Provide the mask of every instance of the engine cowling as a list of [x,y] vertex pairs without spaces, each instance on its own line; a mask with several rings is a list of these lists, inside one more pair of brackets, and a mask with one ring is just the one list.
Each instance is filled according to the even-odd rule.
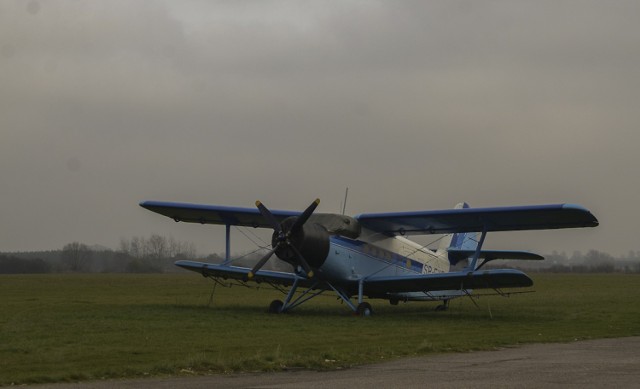
[[286,218],[281,223],[260,201],[256,201],[256,206],[263,217],[273,226],[274,232],[272,239],[272,249],[264,256],[259,261],[247,274],[247,279],[252,279],[274,253],[281,259],[291,264],[296,268],[301,267],[307,278],[314,278],[313,268],[318,268],[325,262],[328,255],[330,244],[328,230],[320,224],[314,223],[307,223],[321,200],[316,199],[298,216]]
[[[275,252],[276,256],[280,259],[296,267],[301,264],[298,256],[291,246],[294,246],[306,260],[310,266],[317,269],[323,265],[329,253],[330,245],[330,234],[324,226],[316,223],[304,223],[300,229],[291,230],[298,217],[290,217],[282,221],[282,230],[291,232],[288,237],[289,245],[281,245]],[[280,234],[274,232],[272,239],[272,246],[276,248],[281,238]]]

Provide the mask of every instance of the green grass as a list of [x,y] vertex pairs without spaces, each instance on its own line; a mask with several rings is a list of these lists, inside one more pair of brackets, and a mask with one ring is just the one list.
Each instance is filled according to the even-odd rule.
[[509,297],[484,296],[477,300],[478,308],[468,299],[453,300],[448,312],[433,312],[435,303],[412,303],[393,306],[382,300],[372,300],[375,316],[368,318],[355,317],[332,296],[319,298],[285,315],[267,315],[266,308],[272,299],[283,297],[271,289],[250,290],[242,287],[217,288],[212,305],[207,307],[213,283],[194,274],[179,275],[38,275],[0,276],[0,385],[166,375],[204,374],[245,371],[271,371],[295,368],[330,369],[430,353],[492,349],[497,347],[536,342],[562,342],[594,338],[640,335],[640,275],[534,275],[537,292]]

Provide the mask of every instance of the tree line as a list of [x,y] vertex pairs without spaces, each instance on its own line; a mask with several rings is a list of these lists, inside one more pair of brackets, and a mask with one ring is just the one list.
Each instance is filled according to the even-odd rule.
[[[75,242],[68,243],[60,250],[0,254],[0,274],[43,273],[71,272],[84,273],[161,273],[182,271],[173,264],[176,260],[197,258],[194,243],[179,241],[172,238],[154,234],[148,237],[138,236],[121,240],[117,250]],[[489,263],[486,268],[515,268],[527,271],[566,273],[640,273],[640,251],[629,251],[627,256],[618,257],[596,250],[589,250],[586,254],[576,250],[570,255],[554,252],[546,256],[545,261],[498,261]],[[258,251],[245,254],[233,254],[232,258],[241,258],[233,263],[240,266],[252,266],[265,253]],[[287,271],[291,267],[279,261],[271,260],[264,269]],[[208,254],[202,261],[219,264],[223,259],[223,254]]]
[[574,251],[571,255],[561,252],[554,251],[550,254],[546,255],[544,261],[505,261],[501,264],[492,265],[491,267],[500,267],[500,265],[523,270],[530,271],[561,273],[611,273],[615,272],[626,273],[640,273],[640,251],[629,251],[628,256],[615,257],[607,253],[596,250],[590,250],[585,253],[578,251]]
[[59,250],[0,254],[0,274],[39,273],[58,273],[62,272],[81,273],[156,273],[177,271],[172,262],[181,259],[195,259],[196,255],[195,245],[190,242],[177,241],[173,238],[154,234],[149,237],[135,237],[121,240],[119,249],[115,251],[101,246],[91,246],[78,242],[72,242],[65,245]]

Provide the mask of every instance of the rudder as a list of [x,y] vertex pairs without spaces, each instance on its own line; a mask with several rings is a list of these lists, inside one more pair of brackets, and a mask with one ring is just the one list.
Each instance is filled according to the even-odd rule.
[[[442,242],[447,244],[446,248],[447,250],[452,248],[456,249],[473,251],[477,248],[479,240],[480,232],[468,232],[466,233],[457,233],[451,234],[451,239],[447,242]],[[455,266],[460,260],[459,257],[454,258],[450,256],[448,256],[451,266]],[[470,208],[469,204],[465,202],[456,205],[455,209],[463,209]]]

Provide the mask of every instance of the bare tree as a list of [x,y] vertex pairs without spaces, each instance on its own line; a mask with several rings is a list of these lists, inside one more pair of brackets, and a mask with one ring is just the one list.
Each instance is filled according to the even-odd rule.
[[178,241],[171,237],[167,238],[153,233],[148,239],[141,237],[134,237],[129,240],[122,237],[120,244],[120,251],[130,257],[138,259],[170,259],[174,258],[189,259],[195,258],[196,254],[195,245],[191,242],[184,242]]
[[168,249],[169,245],[166,238],[157,234],[153,234],[146,242],[146,255],[147,257],[156,259],[168,257]]
[[72,271],[77,272],[87,269],[88,267],[92,252],[87,245],[77,242],[73,242],[68,244],[63,247],[62,254],[62,260],[68,269]]
[[140,237],[135,236],[130,240],[123,238],[120,241],[120,247],[119,251],[124,254],[133,258],[141,258],[145,256],[145,247],[146,243],[145,239]]

